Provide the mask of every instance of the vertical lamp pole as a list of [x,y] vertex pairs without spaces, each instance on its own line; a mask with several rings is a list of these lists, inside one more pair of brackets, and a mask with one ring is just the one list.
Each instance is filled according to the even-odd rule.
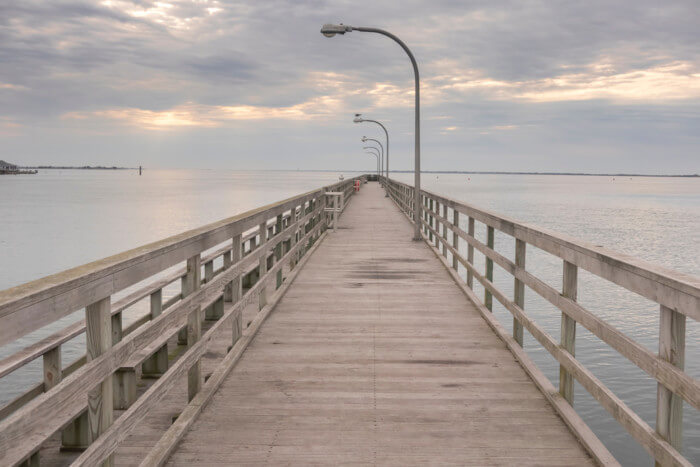
[[377,178],[378,176],[377,180],[379,180],[380,172],[380,161],[379,156],[375,153],[369,152],[365,152],[365,154],[371,155],[376,157],[377,167],[376,166]]
[[414,152],[415,156],[414,169],[414,231],[413,240],[422,240],[420,231],[421,227],[420,178],[420,105],[419,82],[419,72],[416,60],[412,53],[405,43],[396,36],[389,32],[378,28],[358,27],[349,26],[341,24],[325,24],[321,29],[322,34],[327,37],[332,37],[338,34],[344,35],[345,33],[353,31],[376,33],[386,36],[398,43],[407,54],[412,64],[414,73],[415,83],[415,147]]
[[375,120],[369,119],[365,119],[361,117],[361,114],[355,114],[355,117],[353,121],[355,123],[370,122],[375,123],[380,126],[383,130],[385,134],[386,140],[386,164],[382,166],[382,170],[386,169],[385,175],[389,179],[389,137],[388,132],[385,126],[380,122]]
[[[387,159],[384,158],[384,147],[381,142],[376,139],[370,138],[365,137],[367,136],[363,136],[361,140],[363,142],[372,141],[376,142],[379,146],[381,150],[381,156],[382,164],[383,164],[385,160],[386,160],[388,164],[388,157],[387,155]],[[388,197],[388,190],[387,188],[385,196]]]

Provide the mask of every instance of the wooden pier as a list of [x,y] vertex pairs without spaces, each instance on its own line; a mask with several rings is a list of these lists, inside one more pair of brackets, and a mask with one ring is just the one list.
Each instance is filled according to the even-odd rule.
[[[661,465],[691,465],[680,453],[683,399],[695,410],[700,406],[700,383],[683,371],[685,318],[700,319],[700,280],[527,225],[427,192],[423,192],[422,242],[412,241],[412,187],[383,179],[391,198],[375,183],[367,183],[355,194],[352,179],[0,293],[0,346],[85,307],[85,320],[59,330],[0,361],[0,379],[38,358],[43,361],[44,379],[0,409],[0,465],[248,465],[252,464],[473,465],[617,465],[617,461],[574,411],[573,380],[579,381]],[[652,353],[576,303],[578,267],[658,303],[660,311],[660,353]],[[575,359],[575,330],[579,323],[659,382],[656,428],[650,427]],[[562,311],[562,339],[558,343],[523,312],[525,285]],[[562,259],[563,290],[555,290],[524,268],[528,243]],[[521,348],[526,330],[562,365],[557,387],[546,378]],[[61,345],[87,332],[86,356],[66,365],[61,360]],[[509,298],[493,285],[493,263],[513,275],[515,295]],[[512,260],[494,250],[495,230],[512,235],[516,252]],[[494,298],[514,314],[513,329],[508,332],[490,311]],[[146,302],[148,311],[125,322],[128,309]],[[474,265],[474,249],[486,257],[484,268]],[[483,301],[472,291],[475,280],[485,287]],[[485,244],[475,238],[477,223],[486,230]]]

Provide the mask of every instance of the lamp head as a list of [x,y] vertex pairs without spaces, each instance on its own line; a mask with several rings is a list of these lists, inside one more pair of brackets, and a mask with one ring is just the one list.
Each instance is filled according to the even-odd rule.
[[353,120],[354,123],[360,123],[364,121],[361,117],[361,114],[357,113],[356,115],[355,113],[355,118]]
[[342,24],[324,24],[322,27],[320,32],[325,36],[330,38],[338,34],[344,34],[352,31],[352,27],[344,25]]

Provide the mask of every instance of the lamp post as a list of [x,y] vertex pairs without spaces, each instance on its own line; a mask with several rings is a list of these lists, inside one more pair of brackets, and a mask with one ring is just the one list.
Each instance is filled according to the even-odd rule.
[[361,114],[357,113],[359,114],[355,114],[355,118],[353,120],[354,123],[370,122],[378,124],[383,130],[385,134],[386,140],[386,177],[389,178],[389,137],[388,132],[385,126],[380,122],[375,120],[362,118]]
[[[384,159],[384,148],[381,142],[376,139],[370,138],[365,137],[367,136],[363,136],[361,140],[363,142],[372,141],[376,142],[379,146],[381,150],[382,167],[383,169]],[[388,189],[385,195],[386,196],[388,197]],[[386,160],[388,164],[388,155]]]
[[377,176],[377,181],[379,181],[380,171],[380,161],[379,157],[376,153],[370,152],[365,152],[365,154],[371,155],[376,157],[377,167],[376,166]]
[[421,240],[421,229],[420,176],[420,111],[419,72],[416,60],[412,53],[405,43],[396,36],[389,32],[378,28],[358,27],[349,26],[341,24],[324,24],[320,32],[327,37],[332,37],[338,34],[344,35],[346,33],[353,31],[376,33],[386,36],[398,43],[407,54],[413,66],[415,85],[415,139],[414,158],[415,156],[414,169],[414,231],[413,240]]

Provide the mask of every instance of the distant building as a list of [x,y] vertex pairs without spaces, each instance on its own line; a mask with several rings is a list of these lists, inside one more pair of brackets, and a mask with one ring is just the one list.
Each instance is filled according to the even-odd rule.
[[0,171],[13,171],[18,169],[17,165],[12,164],[3,160],[0,160]]

